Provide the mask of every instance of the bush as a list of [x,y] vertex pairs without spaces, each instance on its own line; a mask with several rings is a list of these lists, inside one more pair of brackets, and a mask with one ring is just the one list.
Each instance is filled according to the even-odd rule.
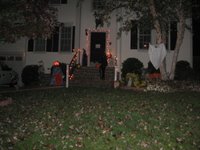
[[141,75],[143,66],[143,63],[139,60],[136,58],[129,58],[125,60],[122,65],[122,71],[121,69],[122,73],[122,78],[124,79],[126,78],[126,74],[129,73],[133,73]]
[[193,76],[193,70],[190,66],[190,64],[186,61],[185,61],[181,60],[183,61],[178,61],[176,64],[175,75],[174,79],[177,80],[188,80],[192,78]]
[[27,87],[27,85],[31,85],[38,84],[39,80],[39,74],[38,70],[39,66],[37,65],[29,65],[25,66],[22,72],[21,78],[22,76],[22,81]]
[[126,82],[131,82],[131,86],[133,87],[137,87],[138,88],[146,86],[146,82],[140,79],[139,75],[134,73],[127,73],[126,78]]

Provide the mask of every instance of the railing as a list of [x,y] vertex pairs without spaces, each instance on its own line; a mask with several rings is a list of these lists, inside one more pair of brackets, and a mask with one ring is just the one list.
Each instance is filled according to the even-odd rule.
[[[77,63],[77,58],[81,56],[80,55],[81,49],[74,49],[75,54],[74,55],[72,58],[72,61],[71,59],[70,64],[67,64],[66,69],[66,87],[70,86],[69,85],[69,81],[67,80],[70,80],[74,78],[74,74],[73,74],[75,69],[77,66],[76,67]],[[80,57],[79,60],[80,62]]]

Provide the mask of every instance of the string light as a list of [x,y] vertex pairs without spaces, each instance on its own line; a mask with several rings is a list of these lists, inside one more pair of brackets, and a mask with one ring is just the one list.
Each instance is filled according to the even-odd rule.
[[[110,45],[111,47],[111,43],[110,30],[108,29],[89,29],[91,28],[85,30],[86,38],[86,50],[89,55],[90,55],[90,47],[91,39],[90,41],[91,33],[92,32],[105,32],[106,34],[106,54],[109,60],[110,58],[111,60],[112,55]],[[109,64],[109,61],[108,62]]]

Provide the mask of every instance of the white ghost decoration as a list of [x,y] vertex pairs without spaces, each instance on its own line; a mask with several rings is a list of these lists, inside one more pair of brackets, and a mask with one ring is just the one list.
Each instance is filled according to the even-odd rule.
[[161,44],[155,45],[153,45],[149,44],[149,48],[148,51],[150,59],[150,60],[152,64],[155,68],[156,69],[158,69],[163,61],[167,54],[167,52],[164,44],[162,42]]

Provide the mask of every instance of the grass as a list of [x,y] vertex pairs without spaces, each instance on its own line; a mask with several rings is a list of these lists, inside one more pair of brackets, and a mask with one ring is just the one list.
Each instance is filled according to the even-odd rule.
[[181,149],[186,150],[200,150],[200,93],[194,92],[161,93],[151,92],[135,92],[130,90],[126,90],[87,88],[72,88],[66,89],[62,89],[38,90],[3,94],[4,98],[6,96],[12,97],[14,103],[8,106],[0,107],[0,149],[8,149],[27,150],[31,149],[38,150],[61,150],[65,149],[96,150],[141,150],[145,149],[152,150],[177,150]]

